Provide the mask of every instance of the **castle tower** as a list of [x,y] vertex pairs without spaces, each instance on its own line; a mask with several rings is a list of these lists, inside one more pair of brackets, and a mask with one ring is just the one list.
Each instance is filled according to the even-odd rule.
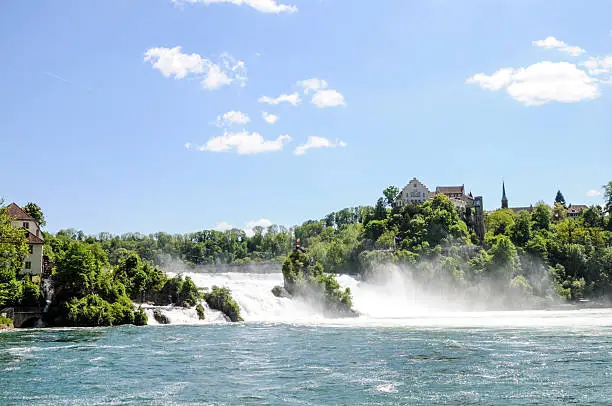
[[506,196],[505,185],[505,184],[502,180],[502,191],[501,208],[503,209],[507,209],[508,207],[508,200]]

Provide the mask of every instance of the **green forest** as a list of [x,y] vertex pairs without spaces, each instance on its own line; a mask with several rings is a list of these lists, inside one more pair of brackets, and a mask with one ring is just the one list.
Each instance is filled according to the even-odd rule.
[[[485,233],[479,237],[472,212],[468,209],[458,211],[444,194],[420,204],[393,205],[399,188],[388,187],[374,205],[347,208],[291,228],[273,225],[265,229],[256,226],[251,236],[239,229],[224,231],[207,230],[186,234],[157,233],[148,235],[129,233],[118,236],[105,233],[91,235],[72,229],[62,230],[54,234],[44,233],[44,252],[53,265],[52,284],[55,291],[52,318],[55,325],[87,325],[146,324],[146,316],[141,309],[135,309],[132,303],[150,302],[193,306],[207,295],[198,290],[189,278],[168,278],[164,272],[166,265],[179,261],[190,267],[225,264],[278,263],[279,267],[299,242],[326,273],[360,274],[365,278],[375,278],[388,264],[410,269],[416,280],[431,289],[459,295],[480,295],[493,284],[504,292],[543,299],[558,297],[570,301],[582,299],[611,300],[612,293],[612,181],[604,186],[604,205],[587,207],[577,218],[569,218],[562,194],[558,193],[552,207],[543,203],[536,204],[531,212],[502,209],[484,214]],[[41,302],[41,283],[19,273],[28,249],[22,230],[12,227],[4,209],[0,209],[0,307],[34,305]],[[45,214],[36,204],[30,203],[23,208],[43,226]],[[227,291],[227,299],[211,298],[211,302],[224,306],[233,301]],[[229,311],[238,320],[238,308]]]

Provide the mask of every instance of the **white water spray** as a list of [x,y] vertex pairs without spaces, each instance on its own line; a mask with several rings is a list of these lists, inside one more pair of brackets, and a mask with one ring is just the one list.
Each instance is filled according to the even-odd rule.
[[[377,283],[360,281],[348,275],[336,276],[342,288],[350,286],[353,298],[353,306],[361,316],[357,318],[325,318],[320,310],[301,300],[275,297],[270,291],[274,286],[283,284],[282,273],[212,273],[184,272],[183,276],[189,276],[198,287],[209,289],[213,286],[226,287],[232,291],[232,295],[239,305],[245,322],[282,323],[319,325],[372,326],[458,327],[505,327],[564,326],[575,328],[611,325],[612,310],[608,309],[591,310],[483,311],[465,311],[458,304],[423,292],[412,280],[409,275],[393,268],[384,280]],[[222,323],[226,320],[222,314],[205,306],[206,320],[200,322],[194,309],[185,309],[168,306],[160,309],[169,317],[171,324],[192,324]],[[147,311],[151,325],[155,324],[150,307]]]

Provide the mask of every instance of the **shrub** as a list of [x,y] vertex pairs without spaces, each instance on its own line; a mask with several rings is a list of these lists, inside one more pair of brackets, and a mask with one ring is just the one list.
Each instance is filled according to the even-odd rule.
[[68,315],[68,320],[72,325],[82,327],[109,326],[134,323],[134,313],[131,301],[126,296],[122,297],[116,302],[110,303],[95,294],[91,294],[79,299],[74,298],[65,304]]
[[134,312],[134,324],[138,326],[143,326],[148,324],[148,317],[145,311],[140,306],[138,310]]
[[211,309],[222,311],[232,322],[238,322],[243,320],[240,314],[240,309],[238,303],[231,297],[231,291],[227,288],[220,288],[214,285],[210,293],[206,293],[204,298]]
[[1,316],[0,317],[0,329],[5,328],[12,328],[13,326],[13,320],[9,318]]
[[204,307],[200,304],[198,304],[195,309],[198,315],[199,320],[205,320],[205,311]]
[[165,314],[163,314],[161,310],[157,309],[156,308],[153,312],[154,319],[160,324],[170,324],[170,322],[168,318]]
[[[324,274],[322,265],[313,261],[304,253],[298,250],[296,250],[289,255],[282,267],[285,289],[290,295],[304,296],[325,303],[325,309],[337,314],[354,314],[352,307],[351,293],[349,288],[342,291],[334,275],[330,274]],[[281,291],[272,290],[275,295]]]
[[191,307],[195,305],[201,297],[197,287],[190,277],[186,277],[182,284],[179,292],[178,299],[176,305],[184,307]]

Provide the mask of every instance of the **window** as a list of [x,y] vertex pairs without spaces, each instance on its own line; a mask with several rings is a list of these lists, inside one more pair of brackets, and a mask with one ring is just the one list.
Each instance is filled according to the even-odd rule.
[[28,229],[29,229],[29,222],[24,222],[22,223],[23,227],[23,228]]
[[33,245],[29,245],[29,253],[32,254],[33,254]]
[[27,270],[31,269],[31,263],[30,261],[26,261],[25,264],[25,269],[29,269]]

